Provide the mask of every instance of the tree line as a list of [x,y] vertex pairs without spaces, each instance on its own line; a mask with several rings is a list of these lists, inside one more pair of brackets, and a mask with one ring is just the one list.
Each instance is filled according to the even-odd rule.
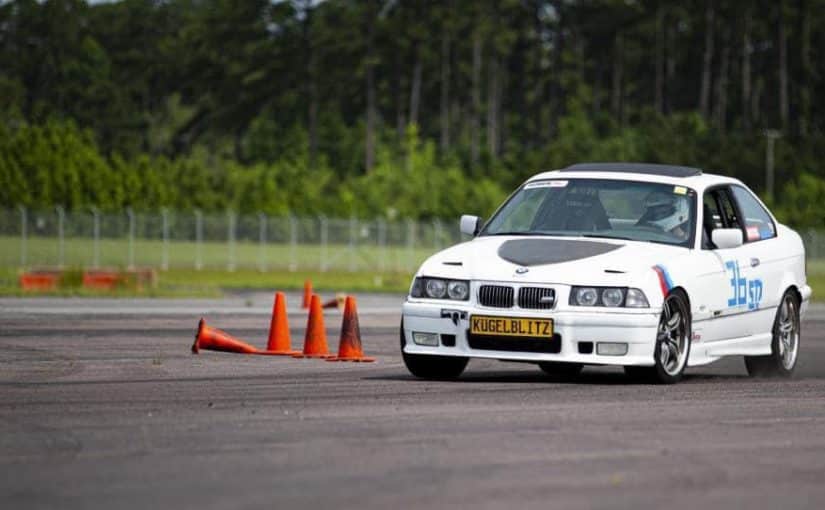
[[535,172],[586,160],[638,160],[695,165],[739,177],[760,191],[764,183],[766,129],[776,130],[777,206],[805,224],[824,225],[825,216],[795,203],[821,201],[822,160],[825,155],[823,124],[825,62],[814,57],[825,47],[825,3],[821,0],[687,0],[679,3],[660,0],[293,0],[134,0],[89,4],[82,0],[0,1],[0,204],[131,207],[226,208],[383,216],[442,217],[464,212],[489,213],[514,185]]

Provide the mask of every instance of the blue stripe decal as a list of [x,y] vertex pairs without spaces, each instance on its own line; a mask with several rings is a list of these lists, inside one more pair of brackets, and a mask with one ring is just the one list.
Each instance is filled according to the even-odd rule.
[[668,291],[672,290],[674,286],[673,282],[666,267],[662,265],[658,265],[656,266],[660,271],[664,278]]

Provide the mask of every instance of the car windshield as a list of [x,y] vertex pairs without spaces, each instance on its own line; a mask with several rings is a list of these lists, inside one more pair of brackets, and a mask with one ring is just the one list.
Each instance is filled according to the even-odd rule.
[[507,201],[490,220],[480,235],[540,235],[596,237],[662,243],[689,247],[695,231],[696,192],[688,187],[635,181],[579,178],[564,180],[558,179],[534,181],[526,184]]

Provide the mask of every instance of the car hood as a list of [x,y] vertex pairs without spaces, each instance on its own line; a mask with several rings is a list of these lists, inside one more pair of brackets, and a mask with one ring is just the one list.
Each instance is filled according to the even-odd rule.
[[419,275],[476,280],[509,281],[528,283],[542,283],[604,285],[629,285],[641,272],[650,271],[654,265],[666,265],[669,260],[688,252],[687,248],[645,242],[584,238],[533,237],[507,236],[483,236],[444,250],[430,257],[419,270]]

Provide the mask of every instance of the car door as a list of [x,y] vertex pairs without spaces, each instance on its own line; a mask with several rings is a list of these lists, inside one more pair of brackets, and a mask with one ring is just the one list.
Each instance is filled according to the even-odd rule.
[[749,298],[748,280],[750,273],[750,260],[746,244],[736,248],[720,249],[712,244],[712,231],[717,228],[737,228],[745,232],[729,187],[724,185],[707,189],[703,196],[702,247],[703,256],[711,259],[710,271],[700,276],[705,299],[707,321],[702,324],[702,334],[704,341],[709,342],[738,338],[750,335],[752,331],[747,314]]
[[747,256],[747,303],[750,327],[753,333],[766,333],[771,330],[778,298],[782,289],[778,289],[782,282],[783,258],[787,256],[780,246],[782,242],[777,236],[777,229],[771,216],[750,190],[742,186],[732,185],[730,190],[745,231],[743,248]]

